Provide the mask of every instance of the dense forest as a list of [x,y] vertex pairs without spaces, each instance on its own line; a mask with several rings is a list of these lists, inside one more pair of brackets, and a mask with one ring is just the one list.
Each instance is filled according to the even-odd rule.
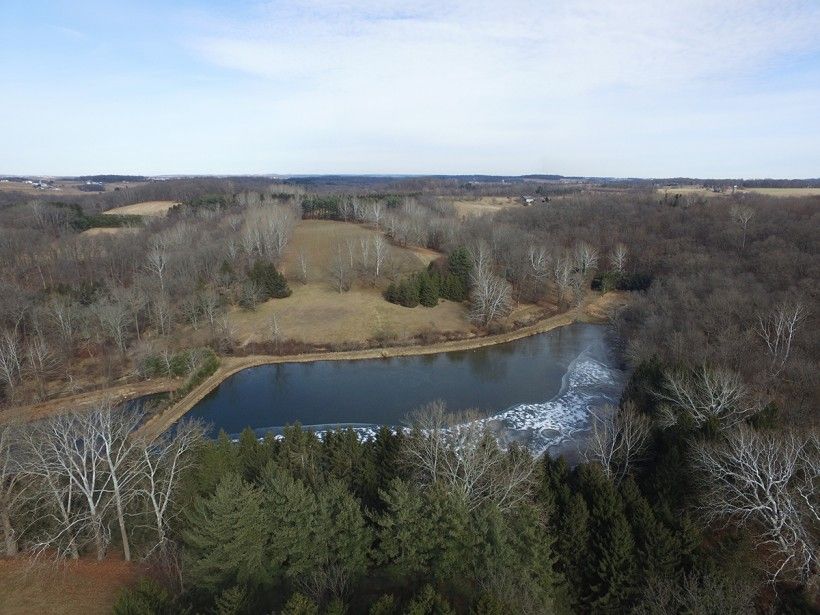
[[[200,375],[221,355],[237,351],[225,313],[291,292],[277,267],[296,222],[303,217],[348,221],[378,229],[395,245],[419,246],[443,253],[428,269],[393,279],[390,300],[424,306],[441,298],[469,302],[471,320],[488,331],[515,302],[552,300],[564,310],[593,292],[628,291],[628,304],[609,317],[632,376],[610,419],[596,422],[583,462],[571,467],[563,459],[533,458],[523,449],[500,450],[490,433],[434,404],[419,410],[407,430],[384,429],[365,442],[351,431],[331,432],[321,439],[295,425],[281,438],[206,438],[204,426],[184,422],[155,441],[140,435],[141,412],[101,406],[28,424],[0,424],[0,506],[6,555],[61,559],[120,551],[150,568],[149,579],[121,594],[118,613],[682,613],[817,612],[820,575],[820,475],[818,302],[820,202],[817,198],[778,198],[750,193],[713,198],[670,198],[646,188],[558,193],[548,201],[462,220],[436,180],[404,179],[369,191],[343,186],[250,185],[220,180],[155,183],[129,194],[84,195],[64,205],[47,200],[15,202],[0,210],[0,377],[5,405],[14,405],[65,392],[80,360],[111,380],[128,372]],[[150,198],[178,199],[181,204],[128,235],[81,236],[106,208]],[[373,245],[359,268],[333,271],[341,294],[349,276],[384,277]],[[209,332],[207,349],[188,348],[179,332],[195,325]]]

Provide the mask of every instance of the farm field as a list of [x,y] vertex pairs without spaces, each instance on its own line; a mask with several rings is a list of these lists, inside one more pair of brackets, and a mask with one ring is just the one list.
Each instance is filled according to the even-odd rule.
[[169,209],[178,203],[175,201],[145,201],[108,210],[102,213],[109,215],[131,215],[154,216],[162,216],[166,214]]
[[452,202],[460,218],[479,216],[488,213],[494,213],[503,209],[516,206],[522,206],[520,199],[515,197],[480,197],[472,199],[468,199],[447,197],[441,197],[441,200]]
[[[797,197],[820,196],[820,188],[739,188],[736,193],[753,193],[776,197]],[[699,186],[671,186],[667,187],[658,188],[658,192],[663,193],[704,196],[708,198],[729,196],[731,192],[715,192],[710,189]]]

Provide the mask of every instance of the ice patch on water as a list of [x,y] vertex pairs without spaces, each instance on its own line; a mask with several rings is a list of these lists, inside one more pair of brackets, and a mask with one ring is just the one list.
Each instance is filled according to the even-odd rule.
[[557,395],[550,400],[542,403],[519,404],[484,420],[493,426],[502,444],[517,441],[527,444],[534,455],[540,455],[551,448],[569,443],[590,426],[591,413],[605,403],[616,403],[619,395],[623,378],[620,371],[592,357],[588,348],[572,362],[562,380],[562,385]]
[[[589,346],[572,361],[563,377],[559,392],[550,400],[540,403],[524,403],[513,406],[501,412],[479,420],[491,428],[502,446],[506,446],[513,442],[525,443],[536,457],[546,452],[571,453],[581,434],[589,429],[592,413],[604,404],[617,402],[623,386],[624,373],[594,357],[593,349]],[[381,425],[349,423],[304,426],[322,438],[329,431],[350,428],[365,440],[374,439]],[[277,438],[282,438],[282,428],[265,428],[255,430],[259,437],[270,434]]]

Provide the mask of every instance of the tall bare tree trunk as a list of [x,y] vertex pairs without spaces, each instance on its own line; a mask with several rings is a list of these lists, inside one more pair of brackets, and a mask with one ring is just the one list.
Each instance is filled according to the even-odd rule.
[[16,537],[16,534],[11,524],[11,520],[7,510],[3,510],[2,515],[2,523],[5,541],[5,552],[7,557],[14,557],[18,554],[18,549]]

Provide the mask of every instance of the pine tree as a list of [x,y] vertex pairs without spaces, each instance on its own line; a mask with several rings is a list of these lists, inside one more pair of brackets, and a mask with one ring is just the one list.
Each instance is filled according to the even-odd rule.
[[376,555],[377,560],[380,564],[389,566],[394,576],[399,579],[412,579],[428,568],[434,541],[433,536],[435,529],[426,514],[424,503],[418,492],[399,479],[394,479],[386,490],[380,492],[385,512],[375,517],[379,548]]
[[248,274],[248,278],[257,285],[261,292],[263,299],[274,298],[282,298],[290,296],[291,292],[284,277],[276,268],[274,264],[266,261],[257,260],[252,267]]
[[321,559],[323,565],[337,574],[341,574],[351,582],[355,581],[366,572],[373,539],[371,529],[367,526],[358,501],[349,493],[344,485],[337,481],[331,481],[319,492],[319,505],[321,518],[319,529],[324,549],[324,553]]
[[661,578],[668,578],[674,576],[680,568],[680,544],[669,529],[656,518],[648,502],[640,492],[632,477],[628,477],[621,487],[626,513],[632,527],[638,551],[638,560],[640,564],[644,581],[654,577]]
[[214,611],[216,615],[240,615],[245,612],[247,595],[245,589],[239,586],[233,586],[221,592],[217,597],[214,606]]
[[439,294],[438,286],[435,281],[425,270],[417,274],[419,293],[419,300],[420,304],[426,307],[433,307],[438,304]]
[[322,477],[321,468],[321,443],[314,432],[303,429],[298,423],[284,428],[283,435],[278,451],[277,465],[291,472],[293,477],[301,480],[310,485],[315,485],[319,483]]
[[468,251],[464,247],[460,247],[453,250],[448,257],[448,271],[456,280],[449,285],[451,296],[446,298],[456,301],[462,301],[468,298],[469,281],[472,265]]
[[244,479],[250,483],[257,483],[260,473],[271,459],[270,449],[260,442],[253,430],[247,427],[241,434],[236,450],[238,465]]
[[290,472],[282,469],[271,463],[264,470],[261,480],[262,488],[265,498],[265,506],[268,526],[270,533],[266,541],[266,558],[269,569],[274,578],[286,577],[292,579],[307,573],[320,559],[326,546],[319,506],[316,496],[302,481],[294,479]]
[[455,615],[455,612],[446,599],[439,594],[432,586],[428,584],[410,601],[405,612],[406,615]]
[[586,502],[580,492],[571,495],[558,525],[556,546],[559,554],[559,566],[562,570],[571,605],[577,610],[581,600],[581,591],[586,581],[585,568],[590,557],[589,546],[590,535],[589,524],[589,512]]
[[235,474],[228,474],[219,482],[213,495],[196,501],[187,517],[186,528],[182,534],[186,549],[186,572],[195,587],[214,592],[220,588],[232,585],[252,585],[262,583],[265,579],[265,546],[267,542],[268,526],[263,509],[263,498],[260,492],[250,486]]
[[581,468],[579,475],[590,511],[590,555],[586,571],[588,593],[584,602],[593,612],[612,613],[628,611],[634,600],[636,589],[636,570],[635,547],[632,532],[623,510],[623,503],[613,485],[603,474],[599,466],[586,465]]
[[289,599],[282,610],[280,615],[319,615],[319,608],[316,603],[300,593],[294,593]]

